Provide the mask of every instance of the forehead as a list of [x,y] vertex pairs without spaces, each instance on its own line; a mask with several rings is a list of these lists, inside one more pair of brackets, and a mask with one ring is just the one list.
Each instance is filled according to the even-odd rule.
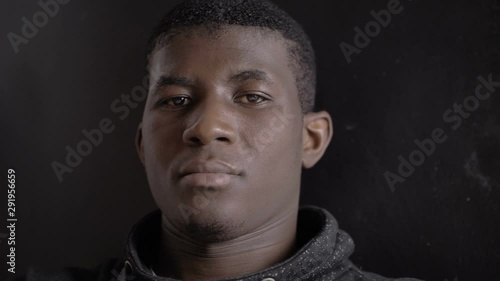
[[150,70],[153,76],[157,75],[171,74],[187,76],[191,78],[223,78],[245,70],[256,70],[263,71],[276,82],[292,86],[290,90],[296,92],[294,75],[291,69],[290,56],[288,50],[288,43],[280,33],[263,28],[236,26],[225,26],[215,30],[203,28],[189,28],[170,37],[166,43],[157,47],[150,57]]

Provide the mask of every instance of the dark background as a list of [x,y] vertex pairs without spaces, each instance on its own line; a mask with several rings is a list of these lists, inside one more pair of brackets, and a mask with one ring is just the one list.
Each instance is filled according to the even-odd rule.
[[[356,26],[363,28],[372,18],[369,11],[386,9],[388,0],[296,1],[276,1],[302,24],[311,37],[317,53],[319,71],[318,104],[334,116],[335,137],[325,156],[315,168],[304,172],[302,203],[322,206],[331,211],[357,244],[352,260],[364,269],[390,277],[410,276],[430,280],[500,280],[500,211],[500,89],[494,93],[455,131],[443,119],[444,112],[474,93],[478,76],[493,73],[494,80],[499,81],[500,3],[492,0],[458,1],[401,1],[404,10],[399,14],[348,64],[339,47],[342,40],[352,45]],[[122,93],[129,94],[134,86],[143,84],[145,44],[151,30],[165,12],[179,1],[69,1],[28,43],[19,45],[19,54],[15,53],[6,35],[10,32],[21,34],[23,15],[31,20],[34,13],[41,9],[37,2],[7,0],[0,3],[0,39],[1,147],[1,174],[7,178],[7,168],[16,168],[17,186],[16,271],[23,273],[29,264],[56,269],[64,265],[93,267],[107,258],[121,254],[121,246],[132,224],[155,206],[149,191],[144,173],[134,149],[134,136],[143,108],[132,109],[129,117],[122,121],[109,107]],[[52,161],[64,162],[67,144],[74,148],[84,137],[80,131],[97,128],[102,118],[110,118],[116,127],[91,154],[60,183],[51,166]],[[411,176],[391,190],[383,175],[386,170],[397,173],[399,154],[406,158],[416,147],[413,140],[429,138],[434,128],[443,128],[449,137]],[[7,255],[7,241],[0,238],[1,261]],[[6,274],[6,262],[1,262],[0,278]],[[7,199],[4,193],[1,205],[5,206]],[[6,221],[6,212],[2,210],[2,221]],[[0,234],[8,231],[2,225]]]

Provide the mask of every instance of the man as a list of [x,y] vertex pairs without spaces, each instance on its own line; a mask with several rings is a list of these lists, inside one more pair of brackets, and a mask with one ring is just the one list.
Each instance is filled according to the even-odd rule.
[[159,209],[143,218],[132,230],[122,258],[102,266],[96,273],[69,269],[61,274],[42,277],[31,271],[26,280],[51,280],[57,276],[58,280],[253,280],[257,281],[300,280],[389,280],[374,274],[362,272],[347,259],[355,247],[351,238],[338,228],[334,217],[324,209],[309,207],[299,208],[301,170],[315,165],[323,155],[333,135],[332,119],[326,111],[314,112],[315,78],[314,52],[308,38],[300,26],[284,12],[268,1],[250,0],[215,1],[186,1],[169,12],[154,31],[148,53],[150,76],[150,90],[136,140],[138,154],[145,168],[152,194]]

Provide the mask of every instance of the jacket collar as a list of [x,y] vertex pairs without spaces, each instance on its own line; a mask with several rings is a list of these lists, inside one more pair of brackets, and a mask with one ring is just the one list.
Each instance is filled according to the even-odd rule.
[[[312,206],[300,207],[298,218],[298,228],[297,237],[300,248],[294,255],[282,262],[262,271],[233,279],[225,279],[225,281],[302,280],[308,279],[313,276],[320,276],[327,272],[336,275],[342,275],[348,268],[346,262],[354,250],[354,244],[350,236],[338,228],[337,221],[327,210]],[[154,263],[160,243],[161,217],[161,211],[157,209],[144,217],[134,225],[128,237],[124,250],[124,254],[117,264],[114,270],[117,274],[116,281],[132,280],[137,281],[179,281],[175,279],[155,276],[149,266]],[[334,274],[332,268],[336,271]]]

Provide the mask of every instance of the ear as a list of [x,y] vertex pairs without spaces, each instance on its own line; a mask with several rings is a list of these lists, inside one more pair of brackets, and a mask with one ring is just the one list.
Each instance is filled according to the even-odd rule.
[[329,113],[325,111],[319,112],[311,112],[304,115],[303,136],[302,166],[307,169],[313,167],[321,158],[329,145],[333,135],[333,124],[332,119]]
[[143,165],[144,165],[144,151],[143,147],[142,130],[142,123],[140,123],[137,130],[136,135],[135,144],[138,155]]

